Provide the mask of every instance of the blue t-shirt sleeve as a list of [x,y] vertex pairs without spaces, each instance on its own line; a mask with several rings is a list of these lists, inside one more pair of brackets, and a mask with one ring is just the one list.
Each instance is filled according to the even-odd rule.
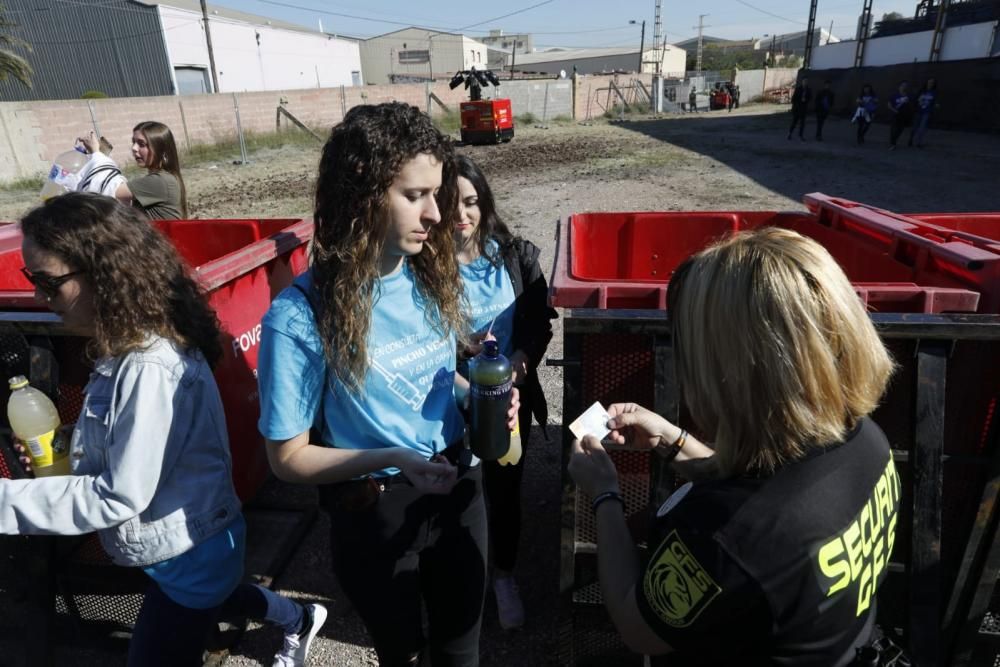
[[263,320],[258,362],[258,375],[261,411],[258,427],[264,437],[271,440],[286,440],[309,430],[317,417],[322,395],[326,366],[311,307],[298,290],[290,287],[277,297]]

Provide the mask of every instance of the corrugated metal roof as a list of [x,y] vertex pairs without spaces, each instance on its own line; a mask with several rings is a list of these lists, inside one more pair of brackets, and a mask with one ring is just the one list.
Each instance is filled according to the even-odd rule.
[[112,0],[88,5],[52,0],[4,0],[6,15],[19,26],[12,33],[32,46],[31,52],[14,49],[30,63],[34,71],[31,90],[16,80],[0,81],[0,101],[51,99],[79,99],[84,92],[95,90],[112,97],[127,96],[168,95],[173,93],[172,76],[162,37],[163,31],[156,8],[128,0]]
[[[617,56],[634,54],[638,56],[639,49],[635,47],[614,47],[608,48],[561,49],[525,54],[516,54],[516,66],[540,63],[544,63],[594,58]],[[645,49],[646,54],[652,53],[655,49]],[[667,45],[667,50],[675,49],[674,45]]]

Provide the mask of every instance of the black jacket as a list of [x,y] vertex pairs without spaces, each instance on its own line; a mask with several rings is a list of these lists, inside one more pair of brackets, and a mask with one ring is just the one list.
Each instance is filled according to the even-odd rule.
[[521,414],[522,424],[533,416],[544,428],[548,415],[547,404],[536,371],[553,336],[551,321],[559,316],[548,304],[548,289],[546,280],[538,261],[541,250],[531,242],[520,238],[516,238],[501,248],[501,254],[515,293],[515,304],[512,340],[513,350],[522,350],[528,357],[528,371],[526,379],[519,388],[522,405]]
[[801,84],[796,86],[793,92],[791,103],[792,103],[792,111],[798,113],[805,113],[808,109],[809,102],[812,100],[812,89],[808,86],[802,86]]

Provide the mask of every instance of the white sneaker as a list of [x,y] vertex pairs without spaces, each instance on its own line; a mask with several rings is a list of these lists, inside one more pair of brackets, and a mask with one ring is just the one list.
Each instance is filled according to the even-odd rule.
[[498,614],[501,627],[505,630],[509,630],[523,627],[525,620],[525,613],[518,587],[512,575],[495,578],[493,587],[497,603]]
[[303,637],[294,633],[285,635],[283,649],[274,656],[272,667],[300,667],[304,666],[309,649],[313,640],[326,621],[327,611],[323,605],[317,604],[308,604],[304,609],[311,622]]

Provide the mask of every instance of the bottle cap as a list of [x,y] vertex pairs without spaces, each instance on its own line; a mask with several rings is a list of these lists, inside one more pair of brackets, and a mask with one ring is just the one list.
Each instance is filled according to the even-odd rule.
[[18,375],[13,377],[9,379],[9,386],[11,390],[15,390],[20,389],[29,385],[29,381],[26,377],[22,375]]
[[484,343],[484,353],[487,357],[491,357],[496,358],[499,354],[499,345],[497,340],[485,340]]

